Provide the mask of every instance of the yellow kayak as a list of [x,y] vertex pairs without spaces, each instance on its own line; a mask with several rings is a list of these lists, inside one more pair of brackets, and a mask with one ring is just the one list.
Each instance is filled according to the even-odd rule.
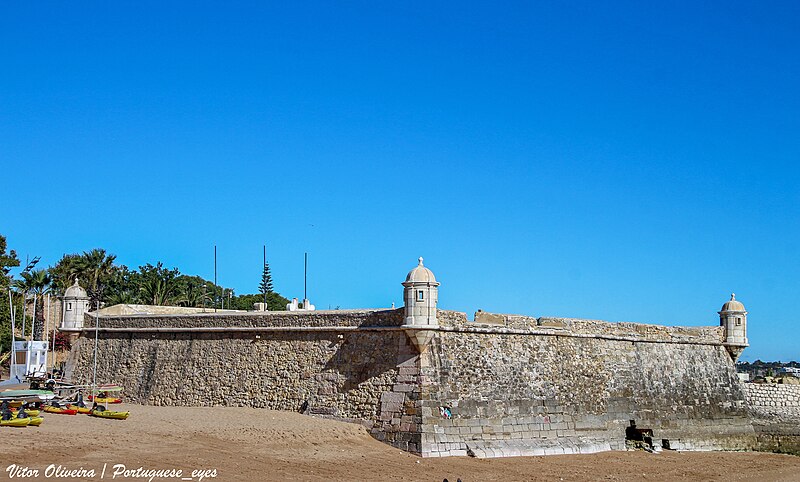
[[129,415],[129,411],[120,412],[122,411],[111,411],[107,410],[103,411],[95,410],[90,410],[92,411],[88,414],[96,417],[114,419],[118,419],[122,420],[127,419]]
[[41,424],[44,420],[44,418],[42,417],[36,416],[38,417],[30,417],[26,420],[29,420],[29,426],[35,426],[37,427],[41,425]]
[[[40,414],[40,410],[25,410],[29,417],[38,417]],[[12,413],[17,414],[18,412],[18,410],[12,410],[11,409]]]
[[27,426],[30,422],[30,418],[25,418],[21,419],[13,418],[9,420],[0,420],[0,426],[23,427]]
[[89,414],[91,411],[91,409],[87,407],[80,407],[76,405],[67,405],[67,407],[65,408],[72,410],[76,410],[78,414]]

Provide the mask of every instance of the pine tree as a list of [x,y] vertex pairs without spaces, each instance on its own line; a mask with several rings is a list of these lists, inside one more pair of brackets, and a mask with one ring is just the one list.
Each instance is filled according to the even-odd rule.
[[265,295],[273,292],[273,283],[269,265],[268,263],[265,263],[263,269],[261,282],[259,286],[259,292],[263,295]]

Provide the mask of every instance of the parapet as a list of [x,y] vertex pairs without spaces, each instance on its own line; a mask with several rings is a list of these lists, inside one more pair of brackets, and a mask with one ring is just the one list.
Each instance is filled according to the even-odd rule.
[[474,322],[468,321],[465,313],[439,310],[440,323],[444,329],[455,330],[470,330],[493,331],[509,333],[583,337],[591,337],[632,341],[671,343],[710,344],[715,345],[722,344],[724,335],[723,327],[715,326],[683,327],[626,322],[613,322],[597,320],[557,317],[535,317],[523,315],[490,313],[482,311],[476,312]]

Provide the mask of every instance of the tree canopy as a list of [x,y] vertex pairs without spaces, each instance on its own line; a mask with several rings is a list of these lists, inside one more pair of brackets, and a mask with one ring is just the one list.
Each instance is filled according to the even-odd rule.
[[[7,251],[6,237],[0,234],[0,288],[6,297],[10,287],[19,293],[36,294],[36,319],[34,325],[34,339],[42,339],[44,326],[44,294],[62,295],[78,279],[89,295],[91,310],[99,305],[132,304],[167,305],[193,307],[223,308],[242,310],[252,310],[255,303],[263,301],[265,293],[269,310],[283,310],[289,301],[274,290],[273,279],[267,262],[263,268],[258,293],[236,295],[232,289],[218,286],[199,276],[182,274],[176,267],[168,268],[160,261],[145,264],[135,269],[116,263],[116,256],[101,248],[65,255],[54,265],[46,269],[34,269],[41,258],[35,257],[15,280],[10,274],[11,269],[21,265],[15,250]],[[11,320],[8,299],[0,303],[0,353],[10,350],[11,334]],[[13,295],[12,300],[20,315],[23,295]],[[26,316],[33,316],[30,310]]]

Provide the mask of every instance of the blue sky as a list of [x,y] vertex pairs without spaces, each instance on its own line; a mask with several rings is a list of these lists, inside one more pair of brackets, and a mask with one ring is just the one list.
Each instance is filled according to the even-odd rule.
[[717,312],[733,290],[749,310],[749,347],[742,359],[800,359],[794,305],[800,286],[798,239],[800,232],[800,4],[796,2],[527,2],[512,3],[266,2],[164,2],[94,3],[37,2],[0,6],[0,86],[0,232],[23,257],[39,255],[50,266],[64,254],[103,247],[131,267],[160,260],[187,273],[213,278],[213,245],[219,246],[219,283],[243,293],[256,291],[265,242],[277,289],[287,297],[303,297],[303,252],[310,252],[309,296],[319,308],[402,305],[401,281],[422,255],[441,281],[440,307],[472,313],[476,310],[681,325],[717,324]]

